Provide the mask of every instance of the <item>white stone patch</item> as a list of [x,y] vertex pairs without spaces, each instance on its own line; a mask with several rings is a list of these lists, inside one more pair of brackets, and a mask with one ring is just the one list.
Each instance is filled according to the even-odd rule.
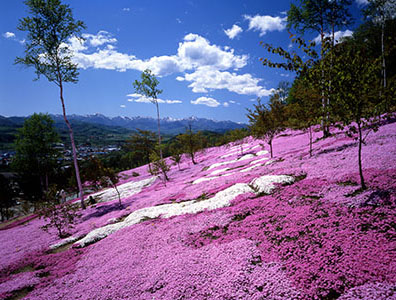
[[216,170],[209,174],[212,175],[216,175],[224,172],[228,170],[228,168],[223,168],[225,169],[220,169]]
[[257,164],[258,163],[269,159],[270,158],[266,157],[264,158],[263,158],[256,160],[250,162],[250,164]]
[[268,194],[272,192],[275,187],[274,183],[285,184],[289,184],[294,182],[294,177],[286,175],[266,175],[261,177],[260,177],[253,180],[250,184],[261,193],[266,193]]
[[191,183],[193,184],[197,184],[202,182],[209,181],[216,179],[220,177],[224,177],[229,176],[234,174],[236,173],[228,173],[230,174],[225,174],[220,176],[206,177],[204,177],[197,179],[196,180]]
[[[120,193],[120,197],[123,198],[129,197],[140,192],[143,188],[151,185],[158,178],[154,176],[140,181],[127,182],[116,187]],[[98,199],[97,202],[105,202],[114,200],[118,199],[118,194],[114,188],[109,188],[90,195],[91,196]]]
[[227,158],[227,157],[235,155],[239,153],[239,151],[236,151],[222,156],[219,158]]
[[250,159],[256,156],[253,154],[247,154],[239,158],[229,161],[224,162],[216,163],[208,167],[210,168],[206,169],[208,170],[224,165],[230,164],[236,162],[245,160]]
[[268,154],[268,151],[266,150],[262,150],[258,152],[257,151],[256,155],[259,156],[266,154]]
[[50,245],[49,249],[54,250],[61,247],[65,245],[76,241],[82,238],[83,236],[84,235],[81,235],[77,236],[71,236],[65,239],[64,239],[57,243]]
[[[224,155],[219,158],[225,158],[231,156],[232,156],[241,152],[240,149],[240,145],[236,146],[235,146],[231,148],[232,152]],[[260,145],[256,145],[250,148],[243,149],[242,153],[245,152],[250,151],[258,147],[262,147]],[[236,149],[238,151],[233,151]]]
[[253,154],[247,154],[236,160],[237,161],[241,161],[253,158],[254,157],[256,156]]
[[168,218],[189,213],[197,213],[206,210],[212,210],[230,205],[231,201],[236,197],[241,194],[252,192],[252,189],[246,184],[242,183],[238,183],[224,190],[219,192],[213,197],[207,200],[199,201],[195,200],[178,203],[167,204],[140,209],[133,212],[122,222],[105,226],[92,231],[86,236],[75,244],[81,247],[86,246],[100,240],[121,229],[138,223],[148,218],[156,218],[160,217],[164,218]]
[[[235,184],[219,192],[213,197],[207,200],[195,200],[178,203],[166,204],[139,209],[133,212],[122,222],[105,226],[94,230],[74,244],[83,247],[100,240],[121,229],[138,223],[148,218],[168,218],[185,214],[194,214],[206,210],[212,210],[228,206],[230,205],[231,201],[239,195],[251,192],[259,192],[270,193],[275,187],[274,183],[290,183],[294,182],[294,178],[292,176],[282,175],[267,175],[255,179],[250,182],[250,184],[242,183]],[[253,186],[254,190],[250,187]]]
[[258,164],[251,166],[245,169],[240,170],[240,172],[248,172],[252,170],[261,166],[262,166],[261,164]]

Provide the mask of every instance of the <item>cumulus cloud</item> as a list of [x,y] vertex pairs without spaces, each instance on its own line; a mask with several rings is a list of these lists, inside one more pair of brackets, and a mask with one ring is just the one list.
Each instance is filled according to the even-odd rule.
[[125,108],[127,106],[125,105],[120,105],[121,108]]
[[[121,72],[128,70],[135,70],[142,71],[149,68],[158,76],[165,76],[176,73],[189,72],[175,78],[178,80],[190,82],[189,87],[196,93],[219,89],[225,89],[240,94],[247,95],[266,96],[270,94],[272,90],[267,90],[257,84],[261,81],[248,74],[239,75],[225,71],[231,69],[235,71],[247,66],[248,56],[235,54],[233,49],[227,46],[223,47],[212,44],[202,36],[195,34],[187,34],[179,45],[176,55],[168,55],[156,56],[143,60],[133,55],[121,52],[116,48],[117,39],[105,31],[100,31],[96,34],[83,34],[84,40],[80,40],[76,38],[70,38],[68,46],[73,52],[73,60],[80,68],[85,69],[89,68],[115,70]],[[139,97],[131,100],[137,102],[145,102],[150,100]],[[179,100],[161,100],[165,103],[180,103]]]
[[113,37],[112,36],[111,34],[106,31],[99,31],[96,35],[90,34],[82,34],[82,36],[86,41],[89,44],[94,47],[100,46],[104,44],[109,44],[116,43],[117,41],[117,39]]
[[186,74],[184,77],[178,77],[176,80],[192,82],[189,86],[194,93],[205,93],[210,90],[225,89],[231,92],[234,92],[238,94],[247,95],[268,96],[272,93],[272,89],[268,90],[258,85],[260,80],[249,74],[245,74],[239,75],[235,73],[231,73],[226,71],[221,71],[208,67],[200,67],[195,72]]
[[130,8],[126,7],[121,10],[128,12],[130,11]]
[[15,38],[16,37],[14,33],[12,32],[5,32],[3,35],[3,37],[8,38]]
[[[352,36],[353,32],[354,31],[346,30],[344,31],[339,31],[335,32],[334,36],[335,40],[336,43],[340,42],[341,39],[345,37]],[[314,40],[314,41],[316,44],[320,44],[321,42],[321,37],[319,34]],[[325,37],[329,37],[329,34],[326,34]]]
[[287,17],[277,17],[267,16],[269,15],[263,16],[257,15],[253,17],[245,14],[244,18],[249,21],[249,30],[252,30],[259,31],[261,36],[265,35],[267,32],[272,31],[280,31],[285,30]]
[[[129,94],[126,96],[130,98],[128,100],[129,102],[146,103],[152,103],[152,99],[150,98],[148,98],[143,95],[136,93],[131,93],[133,94]],[[158,100],[157,98],[158,103],[169,104],[178,104],[183,102],[179,100],[166,100],[158,98]]]
[[239,26],[235,24],[229,29],[225,30],[224,29],[225,34],[231,39],[233,39],[241,33],[243,32],[242,28]]
[[209,107],[217,107],[221,104],[216,99],[208,97],[200,97],[195,100],[192,100],[191,103],[195,105],[205,105]]
[[360,5],[367,5],[368,4],[368,0],[356,0],[356,3]]
[[225,107],[229,107],[229,103],[228,102],[224,102],[223,105]]
[[227,48],[222,49],[222,48],[216,45],[211,45],[207,39],[199,35],[190,33],[184,37],[184,41],[179,44],[177,55],[180,60],[184,70],[192,69],[203,66],[211,66],[217,69],[223,70],[231,68],[235,69],[239,69],[243,67],[247,64],[248,56],[246,55],[235,55],[233,49]]
[[[119,52],[114,45],[118,41],[106,31],[99,31],[97,35],[89,34],[83,34],[85,41],[80,41],[76,38],[70,39],[69,46],[74,52],[73,60],[83,69],[91,68],[116,70],[122,72],[131,69],[142,71],[146,69],[150,69],[158,76],[164,76],[183,71],[195,69],[201,66],[211,66],[217,69],[223,70],[231,68],[236,69],[244,67],[247,63],[248,55],[234,55],[234,50],[229,48],[222,48],[216,45],[211,45],[207,39],[195,34],[189,34],[185,36],[183,42],[179,43],[178,51],[176,55],[171,55],[155,56],[145,60],[139,59],[135,56]],[[88,51],[89,47],[98,47],[103,46],[95,51]]]

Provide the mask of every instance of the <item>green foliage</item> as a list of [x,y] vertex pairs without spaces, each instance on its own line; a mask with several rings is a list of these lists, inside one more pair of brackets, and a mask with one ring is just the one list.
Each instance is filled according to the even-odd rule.
[[131,153],[131,159],[132,159],[141,164],[146,164],[150,162],[150,154],[152,150],[155,146],[155,136],[154,132],[137,129],[137,132],[133,133],[127,141],[124,147],[125,150]]
[[9,219],[11,217],[11,213],[9,209],[14,203],[14,198],[16,195],[11,180],[5,177],[4,175],[0,174],[0,209],[1,219],[2,223],[5,219]]
[[384,113],[383,108],[387,106],[385,103],[391,99],[386,98],[382,95],[386,94],[382,92],[381,93],[379,71],[381,67],[379,59],[369,61],[364,45],[357,43],[352,39],[335,47],[332,57],[332,61],[334,73],[334,99],[333,108],[337,113],[338,117],[342,124],[348,127],[348,133],[352,135],[359,134],[356,138],[359,142],[358,161],[362,189],[366,188],[362,170],[361,149],[364,143],[363,130],[365,127],[367,133],[371,130],[376,128],[376,122],[382,113]]
[[39,217],[44,219],[48,223],[41,227],[43,230],[47,231],[51,228],[56,228],[59,238],[64,238],[70,235],[68,231],[74,227],[74,225],[80,216],[77,210],[76,206],[69,203],[63,203],[59,204],[59,202],[56,198],[56,192],[57,194],[56,186],[51,186],[46,193],[45,197],[47,201],[43,203],[41,209],[38,211]]
[[54,128],[52,119],[46,114],[33,114],[30,118],[25,120],[23,127],[19,129],[16,137],[15,146],[16,154],[12,162],[12,168],[18,175],[20,186],[25,195],[32,200],[39,200],[43,197],[43,192],[48,189],[49,182],[56,172],[57,164],[57,159],[60,154],[58,150],[53,145],[60,140]]
[[119,182],[119,176],[114,169],[109,167],[105,167],[101,161],[96,157],[91,157],[88,161],[83,170],[82,174],[85,182],[89,183],[89,185],[97,190],[101,188],[108,187],[113,187],[116,191],[118,195],[119,200],[119,204],[121,207],[121,201],[120,194],[117,187],[117,183]]
[[285,123],[285,113],[284,106],[281,102],[278,94],[273,94],[270,99],[270,102],[268,106],[261,103],[260,99],[258,99],[258,103],[254,105],[254,110],[248,109],[248,113],[247,116],[249,120],[250,125],[250,129],[252,133],[255,138],[264,139],[270,145],[271,159],[273,156],[272,141],[279,132],[283,130]]
[[27,31],[27,36],[25,44],[25,56],[16,58],[15,63],[24,65],[28,67],[34,67],[38,79],[43,74],[50,82],[54,82],[60,88],[60,97],[64,119],[68,127],[71,141],[76,179],[80,193],[81,204],[82,208],[85,208],[83,196],[83,190],[80,178],[77,155],[72,128],[66,116],[63,94],[63,82],[69,82],[76,83],[78,78],[77,65],[72,62],[72,50],[66,45],[72,37],[79,39],[81,31],[85,26],[82,21],[74,20],[71,10],[68,5],[61,4],[60,0],[26,0],[25,3],[28,6],[31,17],[26,17],[20,20],[18,29],[22,31]]
[[307,31],[313,31],[321,34],[322,40],[325,32],[333,32],[336,30],[347,26],[351,23],[352,19],[348,9],[352,2],[351,0],[300,0],[298,5],[292,4],[291,5],[287,15],[287,28],[296,30],[299,33],[303,34]]
[[190,157],[194,165],[195,164],[196,164],[195,158],[196,152],[204,148],[205,144],[205,139],[202,133],[203,132],[200,132],[194,133],[191,128],[191,125],[187,128],[185,133],[177,136],[177,139],[180,145],[183,152],[187,153]]
[[[150,159],[151,163],[150,162],[151,167],[149,171],[152,175],[156,176],[158,175],[162,175],[164,183],[169,180],[167,173],[170,169],[165,160],[160,158],[159,154],[158,156],[158,151],[152,151],[150,155]],[[158,149],[159,148],[155,149],[158,150]]]
[[178,152],[176,152],[172,154],[171,159],[174,163],[175,165],[177,164],[178,166],[179,171],[180,169],[180,163],[182,158],[182,154]]
[[54,82],[59,86],[64,82],[77,82],[78,74],[77,65],[72,62],[72,52],[65,44],[73,37],[79,37],[80,31],[86,27],[82,21],[74,20],[71,10],[68,5],[64,5],[58,0],[28,0],[24,2],[28,6],[31,17],[26,17],[21,19],[18,29],[22,31],[27,31],[28,35],[25,44],[25,56],[17,58],[15,62],[34,67],[37,79],[43,74],[50,82]]
[[158,80],[152,72],[151,70],[147,69],[142,72],[141,77],[141,81],[136,80],[132,83],[136,91],[140,94],[145,96],[150,99],[151,102],[155,104],[157,101],[158,95],[162,93],[162,90],[161,90],[156,87],[160,84]]
[[156,105],[157,112],[158,132],[158,145],[160,153],[160,158],[163,159],[161,144],[160,121],[159,105],[157,99],[158,95],[162,93],[162,90],[158,89],[159,82],[151,70],[147,69],[141,73],[141,81],[135,80],[133,84],[136,91],[149,99],[152,103]]

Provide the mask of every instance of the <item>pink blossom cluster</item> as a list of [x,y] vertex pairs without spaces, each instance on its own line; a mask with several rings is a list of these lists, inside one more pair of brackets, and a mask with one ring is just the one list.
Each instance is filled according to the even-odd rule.
[[[316,299],[332,298],[349,299],[391,299],[395,296],[396,273],[396,124],[385,124],[375,133],[370,133],[363,149],[363,168],[368,187],[367,191],[359,191],[356,142],[337,129],[333,131],[334,136],[324,140],[319,138],[313,145],[313,157],[309,157],[308,135],[304,132],[287,130],[276,137],[273,143],[275,157],[272,161],[266,160],[270,156],[261,150],[267,145],[262,141],[248,138],[242,146],[236,145],[209,148],[197,155],[197,166],[184,155],[180,169],[173,165],[169,173],[171,181],[164,184],[160,179],[136,193],[122,199],[123,209],[118,208],[118,200],[100,203],[83,211],[79,223],[71,233],[75,237],[83,236],[95,229],[119,221],[138,209],[193,200],[204,201],[238,183],[246,184],[263,175],[292,175],[295,179],[295,183],[279,184],[271,195],[250,192],[239,195],[231,202],[231,206],[164,219],[160,217],[126,227],[83,249],[66,248],[57,253],[49,250],[51,245],[60,242],[56,234],[43,232],[40,228],[43,224],[43,220],[33,219],[26,223],[12,225],[0,232],[0,298],[15,295],[25,287],[35,287],[25,299]],[[147,165],[124,172],[119,185],[148,179]],[[320,132],[315,132],[314,139],[320,137]]]

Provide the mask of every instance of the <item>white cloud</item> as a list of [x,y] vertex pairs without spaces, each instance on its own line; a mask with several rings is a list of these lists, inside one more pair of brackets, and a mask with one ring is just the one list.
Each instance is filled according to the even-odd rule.
[[184,37],[184,41],[179,44],[177,55],[184,70],[196,68],[204,66],[211,66],[219,70],[223,70],[231,68],[235,69],[239,69],[245,66],[247,63],[248,55],[235,55],[233,49],[225,48],[223,51],[219,46],[210,44],[209,41],[199,35],[190,33]]
[[220,104],[217,100],[209,97],[200,97],[195,100],[192,100],[191,103],[195,105],[205,105],[211,107],[218,107]]
[[113,37],[112,36],[109,32],[105,31],[99,31],[96,35],[90,34],[82,34],[82,36],[85,40],[86,38],[87,43],[94,47],[100,46],[104,44],[115,43],[117,42],[117,39]]
[[[348,30],[344,30],[346,31],[339,31],[335,32],[334,36],[335,40],[336,43],[340,42],[341,39],[345,37],[352,36],[353,32],[354,31]],[[320,44],[321,42],[321,37],[319,34],[314,40],[314,41],[316,44]],[[329,34],[326,34],[325,37],[329,37]]]
[[260,32],[260,36],[264,36],[267,32],[272,31],[280,31],[285,30],[287,17],[277,17],[267,16],[269,15],[263,16],[257,15],[253,17],[245,14],[244,18],[249,21],[249,30],[261,31]]
[[130,10],[130,8],[126,7],[127,8],[123,8],[123,11],[129,12]]
[[368,4],[368,0],[356,0],[356,3],[360,5],[367,5]]
[[14,33],[12,32],[5,32],[3,35],[3,37],[8,38],[15,38],[16,37]]
[[[130,98],[128,100],[129,102],[146,103],[151,103],[152,99],[150,98],[148,98],[140,94],[136,93],[131,93],[133,94],[129,94],[126,96]],[[178,104],[183,102],[179,100],[164,100],[159,98],[157,99],[158,103],[169,104]]]
[[238,75],[235,73],[231,73],[226,71],[222,72],[210,67],[200,67],[194,73],[185,74],[183,80],[191,82],[189,86],[194,93],[205,93],[209,90],[225,89],[231,92],[246,95],[267,96],[272,93],[272,89],[268,90],[258,85],[260,80],[249,74]]
[[[80,68],[85,69],[91,68],[100,69],[115,70],[121,72],[128,70],[135,70],[142,71],[146,69],[150,69],[158,76],[164,76],[179,72],[192,71],[181,76],[177,76],[175,80],[191,82],[189,86],[196,93],[202,92],[206,93],[209,90],[225,89],[229,91],[244,95],[268,96],[272,90],[268,90],[258,85],[260,80],[249,74],[238,75],[234,72],[224,71],[230,69],[237,70],[247,65],[248,55],[236,55],[233,49],[210,44],[208,40],[196,34],[187,34],[179,45],[177,53],[173,55],[154,56],[145,60],[140,59],[133,55],[125,53],[119,52],[116,47],[117,39],[105,31],[99,31],[97,35],[89,34],[84,34],[85,40],[79,40],[75,38],[70,39],[68,47],[74,52],[73,60]],[[159,103],[181,103],[181,100],[164,100],[160,99]],[[149,99],[145,99],[141,97],[137,97],[130,100],[136,102],[149,102]]]
[[233,104],[237,103],[235,102],[237,101],[230,100],[229,102]]
[[127,106],[125,105],[120,105],[121,108],[125,108]]
[[228,102],[224,102],[223,105],[225,107],[229,107],[229,103]]
[[[97,35],[89,34],[84,34],[85,41],[78,41],[76,37],[69,40],[69,47],[74,51],[74,62],[84,69],[91,68],[116,70],[122,72],[131,69],[142,71],[148,68],[152,70],[157,76],[164,76],[183,71],[195,69],[201,66],[211,66],[214,68],[222,70],[231,68],[236,69],[244,67],[247,63],[248,55],[235,55],[234,50],[227,47],[223,49],[216,45],[212,45],[204,38],[195,34],[191,34],[186,35],[183,42],[179,43],[178,51],[176,55],[171,55],[155,56],[145,60],[138,59],[136,56],[119,52],[114,45],[118,41],[105,31],[99,31]],[[90,51],[89,47],[99,47],[94,52]]]
[[237,36],[242,32],[243,32],[242,28],[239,26],[235,24],[230,29],[224,30],[225,34],[231,39],[233,39]]

